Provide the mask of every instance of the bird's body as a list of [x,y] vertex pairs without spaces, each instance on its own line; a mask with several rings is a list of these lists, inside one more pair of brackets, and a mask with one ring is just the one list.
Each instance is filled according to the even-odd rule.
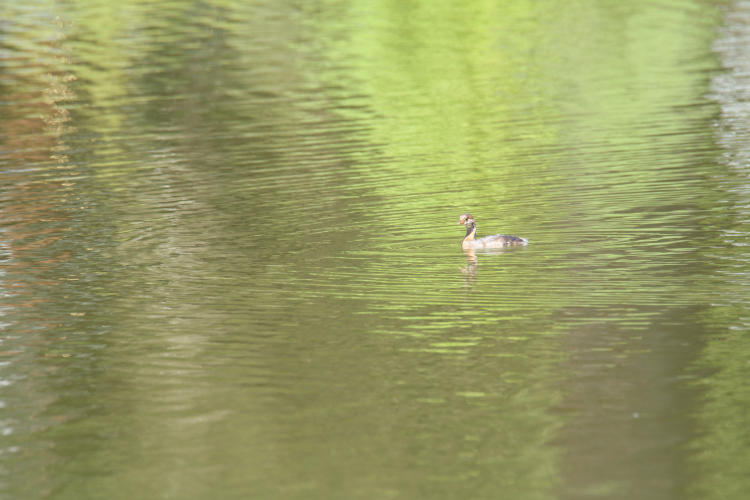
[[462,214],[459,218],[458,224],[463,224],[466,228],[466,233],[465,237],[462,241],[462,248],[467,249],[480,249],[503,248],[511,246],[524,246],[528,244],[528,240],[517,236],[499,234],[476,238],[476,224],[472,214]]

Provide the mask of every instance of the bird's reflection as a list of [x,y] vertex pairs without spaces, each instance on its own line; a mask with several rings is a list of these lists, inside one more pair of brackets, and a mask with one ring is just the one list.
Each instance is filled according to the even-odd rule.
[[509,248],[487,249],[478,250],[471,248],[464,248],[463,252],[466,258],[466,266],[461,268],[461,272],[467,276],[473,283],[473,278],[475,278],[478,270],[478,259],[477,254],[481,254],[487,256],[495,255],[496,256],[515,250],[515,248]]
[[478,260],[474,249],[463,249],[464,254],[467,260],[467,264],[465,267],[461,268],[461,272],[469,276],[475,276],[477,271],[478,264]]

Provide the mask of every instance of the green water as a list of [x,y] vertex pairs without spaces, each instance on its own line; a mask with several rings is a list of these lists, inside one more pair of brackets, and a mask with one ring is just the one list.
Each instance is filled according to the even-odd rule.
[[[746,499],[750,493],[750,394],[746,382],[750,373],[750,118],[750,4],[708,0],[601,2],[522,1],[346,2],[70,0],[0,4],[0,497],[11,499],[558,499]],[[471,211],[482,235],[501,232],[527,237],[530,246],[502,252],[463,253],[458,215]]]

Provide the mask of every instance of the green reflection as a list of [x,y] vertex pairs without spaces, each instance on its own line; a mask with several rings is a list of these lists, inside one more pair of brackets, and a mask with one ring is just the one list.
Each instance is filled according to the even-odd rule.
[[745,382],[750,364],[747,337],[743,334],[747,329],[747,308],[725,305],[710,310],[699,316],[698,321],[705,324],[706,330],[714,333],[707,340],[707,344],[696,364],[695,368],[700,378],[697,384],[705,393],[701,406],[694,416],[700,435],[691,443],[690,450],[694,455],[691,465],[697,472],[695,481],[691,482],[690,492],[694,498],[741,498],[750,487],[745,470],[750,457],[745,445],[748,435],[746,418],[750,404],[750,393],[746,388]]

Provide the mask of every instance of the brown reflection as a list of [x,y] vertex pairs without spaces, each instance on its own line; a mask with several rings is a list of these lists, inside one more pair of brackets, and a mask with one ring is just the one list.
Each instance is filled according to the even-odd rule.
[[[3,273],[0,282],[3,350],[0,359],[7,368],[0,375],[13,381],[3,388],[2,403],[7,410],[3,421],[2,434],[20,443],[19,450],[29,456],[28,436],[71,418],[68,413],[51,414],[50,409],[60,394],[45,387],[45,375],[57,372],[62,364],[44,358],[67,358],[71,355],[63,352],[59,326],[71,317],[67,311],[63,313],[55,303],[63,298],[60,265],[71,259],[71,253],[66,238],[73,218],[65,206],[73,200],[76,172],[68,157],[69,149],[63,138],[69,131],[70,114],[64,105],[75,97],[68,84],[75,78],[63,69],[69,62],[61,52],[61,37],[45,43],[32,43],[21,38],[49,40],[49,25],[28,26],[23,35],[4,38],[3,79],[0,89],[4,106],[0,119],[1,152],[0,197],[0,256]],[[8,461],[3,479],[23,476],[25,469],[42,470],[54,457],[46,453],[32,454],[33,466],[26,462]],[[33,496],[46,498],[51,490],[46,484],[49,476],[43,474],[35,486]],[[24,497],[29,481],[21,480],[10,495],[16,498]]]
[[[10,51],[5,72],[7,84],[3,90],[4,112],[0,119],[0,134],[3,138],[3,152],[0,158],[6,166],[0,178],[4,188],[0,216],[4,222],[2,242],[6,275],[3,285],[7,292],[6,305],[27,316],[42,303],[49,301],[49,295],[39,291],[60,284],[57,279],[49,277],[46,272],[70,258],[70,251],[59,246],[68,228],[70,216],[63,207],[72,198],[71,194],[76,184],[72,179],[77,174],[68,157],[68,147],[61,138],[69,131],[70,113],[63,105],[75,97],[68,83],[76,78],[62,68],[69,63],[68,57],[60,54],[60,37],[43,45],[28,46]],[[35,318],[46,326],[54,324],[54,319]]]

